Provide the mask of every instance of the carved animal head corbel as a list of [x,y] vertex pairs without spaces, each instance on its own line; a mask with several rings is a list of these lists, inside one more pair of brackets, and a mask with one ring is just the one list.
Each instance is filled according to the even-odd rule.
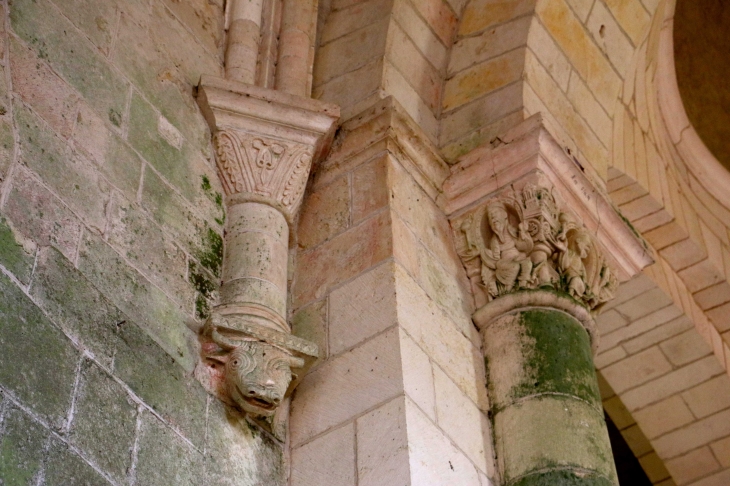
[[211,334],[212,341],[227,352],[224,367],[224,386],[229,398],[240,410],[257,417],[271,417],[284,398],[291,382],[297,376],[294,370],[303,368],[304,360],[277,346],[249,338],[234,340],[223,336],[214,329]]
[[312,365],[318,356],[317,346],[298,337],[252,323],[246,316],[237,314],[222,316],[215,314],[207,321],[202,334],[205,369],[197,373],[205,387],[219,398],[255,419],[272,417],[285,398],[290,395],[303,373]]

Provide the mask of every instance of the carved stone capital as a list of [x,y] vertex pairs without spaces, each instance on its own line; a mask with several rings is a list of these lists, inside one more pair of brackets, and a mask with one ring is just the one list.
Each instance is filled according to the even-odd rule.
[[312,165],[331,145],[340,110],[337,106],[272,90],[208,76],[202,76],[198,91],[198,102],[214,136],[219,175],[230,204],[246,201],[264,202],[277,208],[291,221],[298,211]]
[[587,178],[580,166],[563,151],[542,125],[537,115],[519,125],[500,138],[502,145],[477,148],[452,167],[451,174],[445,183],[441,203],[449,216],[460,256],[470,278],[478,308],[498,297],[520,290],[548,289],[566,294],[593,311],[612,298],[619,282],[629,279],[652,261],[646,245],[614,207],[603,190]]
[[577,221],[575,216],[559,207],[551,187],[526,182],[519,190],[511,189],[488,200],[458,220],[457,250],[476,289],[489,300],[520,290],[551,289],[564,292],[590,309],[595,309],[612,298],[618,285],[618,281],[591,233]]

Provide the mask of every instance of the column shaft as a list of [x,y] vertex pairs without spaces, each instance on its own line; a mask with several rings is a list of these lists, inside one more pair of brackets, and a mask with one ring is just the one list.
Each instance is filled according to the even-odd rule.
[[312,50],[316,26],[317,0],[284,0],[279,45],[279,52],[276,79],[276,89],[295,95],[306,97],[310,95],[310,68],[313,55]]
[[515,310],[492,319],[482,331],[496,441],[497,459],[506,485],[514,486],[553,485],[618,485],[593,363],[589,336],[581,322],[565,312],[549,308],[532,307]]
[[[268,205],[254,202],[247,202],[230,206],[228,210],[228,224],[225,239],[225,252],[221,293],[221,304],[218,308],[221,313],[248,311],[256,311],[262,315],[259,324],[282,331],[289,331],[286,322],[287,274],[289,228],[284,215],[278,210]],[[264,318],[269,313],[269,319]]]
[[254,84],[256,79],[256,69],[259,50],[260,35],[263,0],[234,0],[231,12],[231,21],[228,31],[228,40],[225,61],[227,79],[233,80],[249,84]]

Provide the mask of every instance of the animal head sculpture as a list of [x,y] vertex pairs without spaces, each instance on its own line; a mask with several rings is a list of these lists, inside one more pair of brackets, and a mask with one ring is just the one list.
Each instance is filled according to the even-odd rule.
[[267,417],[273,415],[276,409],[284,398],[293,376],[292,369],[301,368],[304,364],[304,360],[293,356],[286,351],[275,346],[258,341],[243,341],[239,346],[232,350],[226,364],[225,383],[228,394],[235,404],[245,412],[257,416]]
[[251,315],[237,314],[222,315],[214,312],[207,321],[201,332],[201,349],[203,359],[195,374],[209,392],[247,415],[282,440],[286,432],[277,428],[277,410],[282,409],[285,399],[293,390],[299,378],[318,358],[319,352],[317,345],[293,335],[262,326],[252,321]]

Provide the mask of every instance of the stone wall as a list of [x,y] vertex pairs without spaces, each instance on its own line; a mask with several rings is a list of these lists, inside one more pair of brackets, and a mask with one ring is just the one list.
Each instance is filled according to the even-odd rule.
[[6,484],[191,484],[282,484],[286,478],[280,445],[227,410],[191,377],[198,355],[195,332],[213,297],[221,260],[221,235],[225,217],[208,131],[192,94],[201,74],[221,74],[223,1],[130,0],[125,2],[86,0],[16,0],[1,3],[0,182],[0,476]]
[[471,321],[473,304],[465,274],[451,241],[449,222],[434,200],[448,169],[428,144],[427,137],[410,120],[404,109],[389,97],[343,126],[331,155],[318,169],[302,207],[292,295],[293,331],[318,342],[326,359],[303,379],[293,396],[291,412],[292,486],[310,485],[333,486],[400,484],[429,484],[492,485],[496,478],[484,365],[478,334]]

